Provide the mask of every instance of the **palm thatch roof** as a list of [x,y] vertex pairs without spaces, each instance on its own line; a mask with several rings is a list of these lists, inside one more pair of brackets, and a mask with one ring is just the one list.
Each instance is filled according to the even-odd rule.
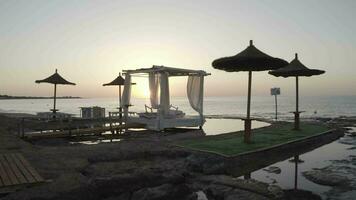
[[121,73],[118,77],[109,83],[103,84],[103,86],[111,86],[124,85],[125,80],[124,79],[121,75]]
[[272,57],[261,51],[254,46],[252,40],[250,40],[250,45],[246,49],[234,56],[220,58],[213,61],[212,66],[217,69],[223,70],[228,72],[249,71],[260,71],[276,69],[286,66],[288,62],[282,59]]
[[325,71],[316,69],[310,69],[300,62],[298,58],[298,54],[296,52],[295,57],[290,63],[290,64],[282,68],[276,70],[270,71],[269,70],[269,74],[279,77],[284,77],[301,76],[305,76],[309,77],[315,75],[319,75],[325,73]]
[[56,69],[55,73],[49,77],[42,80],[37,80],[34,82],[39,83],[48,83],[55,84],[72,85],[77,85],[74,83],[70,82],[66,80],[61,76],[58,74],[57,69]]

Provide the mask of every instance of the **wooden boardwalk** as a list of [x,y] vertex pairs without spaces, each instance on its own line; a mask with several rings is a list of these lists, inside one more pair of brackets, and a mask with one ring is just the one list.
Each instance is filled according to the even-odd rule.
[[8,153],[6,154],[0,154],[0,189],[10,187],[23,185],[39,183],[44,182],[44,180],[38,173],[30,164],[24,157],[22,154],[18,153]]
[[133,123],[129,123],[125,124],[122,119],[114,116],[110,116],[112,117],[90,119],[74,118],[67,120],[61,120],[45,121],[32,118],[23,118],[19,121],[18,126],[18,133],[20,137],[28,139],[51,138],[81,137],[84,136],[96,136],[101,135],[106,132],[110,132],[114,135],[121,134],[125,130],[129,128],[145,128],[144,124]]
[[43,132],[38,132],[26,133],[23,138],[29,139],[50,138],[55,138],[78,137],[94,135],[99,135],[104,132],[110,131],[114,131],[119,129],[130,128],[143,128],[144,126],[145,125],[132,123],[125,125],[118,125],[106,126],[89,128],[85,128],[68,130],[51,131]]

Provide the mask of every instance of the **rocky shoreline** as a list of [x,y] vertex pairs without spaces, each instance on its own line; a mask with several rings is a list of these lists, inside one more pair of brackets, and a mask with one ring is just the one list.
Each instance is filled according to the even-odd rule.
[[[297,195],[290,191],[283,191],[279,186],[259,182],[251,179],[247,180],[237,179],[226,174],[221,169],[218,158],[214,157],[210,158],[194,152],[170,145],[169,141],[190,137],[198,137],[200,134],[198,130],[189,131],[183,134],[178,132],[171,135],[148,134],[151,136],[125,140],[118,142],[90,145],[56,145],[56,141],[29,142],[21,140],[12,133],[16,130],[16,119],[3,116],[0,116],[0,152],[21,152],[48,182],[18,190],[8,194],[2,194],[0,200],[31,199],[87,199],[91,200],[110,199],[136,200],[143,199],[215,199],[296,199]],[[319,199],[317,195],[309,194],[310,199]],[[59,144],[64,141],[58,141]]]

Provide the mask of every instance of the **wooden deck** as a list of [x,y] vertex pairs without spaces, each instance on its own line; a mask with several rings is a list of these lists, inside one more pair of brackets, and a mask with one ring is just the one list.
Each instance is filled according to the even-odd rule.
[[0,189],[16,186],[20,186],[25,185],[39,183],[44,182],[44,180],[38,173],[30,164],[24,157],[22,154],[18,153],[9,153],[5,154],[0,154]]
[[[120,125],[106,126],[100,127],[86,128],[67,130],[60,130],[52,131],[54,130],[43,132],[35,132],[25,133],[24,138],[28,139],[49,138],[59,138],[74,137],[91,136],[96,135],[100,135],[104,132],[112,131],[120,129],[129,128],[143,128],[144,126],[140,124],[136,124],[133,123],[125,125]],[[118,134],[114,134],[112,135],[116,135]]]
[[19,121],[18,126],[18,133],[20,137],[28,139],[51,138],[81,137],[84,136],[102,136],[106,132],[110,132],[117,137],[119,135],[129,128],[143,128],[144,124],[132,123],[124,124],[122,117],[112,116],[108,117],[91,119],[76,118],[52,120],[48,121],[34,118],[23,118]]

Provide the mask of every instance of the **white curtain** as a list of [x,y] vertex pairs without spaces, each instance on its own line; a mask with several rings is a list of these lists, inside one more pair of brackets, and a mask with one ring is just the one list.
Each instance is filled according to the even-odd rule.
[[159,93],[159,88],[160,78],[158,73],[152,73],[154,72],[150,73],[149,74],[149,81],[150,97],[151,107],[155,109],[158,109],[159,105],[158,99]]
[[170,106],[170,102],[169,85],[169,79],[168,81],[169,76],[168,73],[165,72],[160,74],[160,106],[161,112],[165,115],[169,113]]
[[187,94],[190,104],[194,110],[198,112],[201,116],[202,115],[203,109],[203,92],[204,76],[190,76],[188,77],[187,90]]
[[128,72],[125,76],[124,88],[123,93],[122,99],[122,103],[121,107],[126,108],[126,106],[130,105],[131,93],[131,76]]

